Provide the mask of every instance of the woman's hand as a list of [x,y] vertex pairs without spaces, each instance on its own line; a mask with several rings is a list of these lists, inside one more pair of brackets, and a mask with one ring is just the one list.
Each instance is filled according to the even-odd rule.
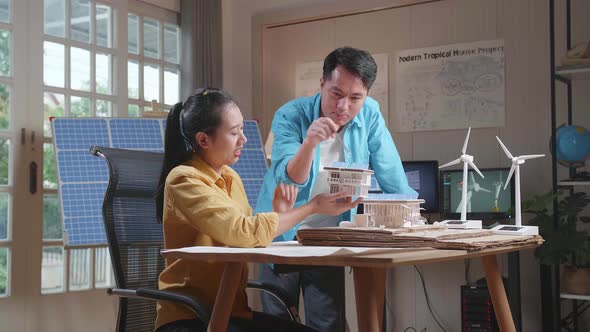
[[352,197],[347,195],[344,191],[332,194],[327,194],[325,193],[316,195],[311,201],[314,206],[314,212],[317,214],[322,214],[335,216],[347,211],[355,207],[362,201],[362,197],[357,198],[355,201],[352,201]]
[[288,211],[292,209],[297,197],[298,189],[295,185],[289,184],[279,183],[275,188],[273,200],[272,204],[274,212],[280,213]]

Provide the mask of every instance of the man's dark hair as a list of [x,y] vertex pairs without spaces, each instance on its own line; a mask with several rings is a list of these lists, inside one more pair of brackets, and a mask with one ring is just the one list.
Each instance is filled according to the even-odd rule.
[[333,71],[338,65],[342,65],[345,69],[362,80],[364,87],[368,90],[370,89],[376,78],[377,66],[372,56],[366,51],[360,49],[349,47],[342,47],[334,50],[325,58],[323,66],[323,77],[324,81],[329,80]]

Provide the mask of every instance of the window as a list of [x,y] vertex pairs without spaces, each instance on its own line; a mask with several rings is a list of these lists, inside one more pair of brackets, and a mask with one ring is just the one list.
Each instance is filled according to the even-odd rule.
[[[116,93],[113,82],[116,60],[116,52],[113,35],[115,18],[115,14],[111,6],[99,2],[87,0],[44,0],[43,80],[44,122],[43,222],[42,277],[41,293],[51,293],[92,288],[90,275],[93,269],[89,265],[92,257],[104,255],[103,248],[63,250],[63,233],[60,206],[57,194],[58,185],[50,119],[57,116],[84,117],[102,116],[107,117],[116,115]],[[100,268],[100,270],[111,269],[109,265]],[[98,261],[109,263],[102,258]]]
[[13,88],[12,63],[12,37],[13,25],[11,19],[12,15],[11,0],[0,0],[0,297],[4,297],[10,295],[10,281],[12,237],[11,232],[12,221],[11,214],[12,172],[11,168],[13,151],[12,150],[12,140],[14,129],[11,123],[11,115],[13,111],[11,100]]
[[[51,117],[140,117],[144,111],[150,111],[152,98],[157,100],[161,109],[166,109],[178,101],[179,91],[179,42],[180,32],[177,22],[169,22],[161,18],[154,18],[117,9],[117,2],[92,0],[44,0],[43,76],[44,125],[43,172],[43,237],[41,279],[41,292],[45,294],[110,287],[114,282],[108,249],[104,246],[64,248],[67,239],[64,232],[58,195],[58,178],[52,138]],[[127,37],[113,34],[117,29],[116,24],[118,15],[127,16],[129,29]],[[127,84],[117,84],[116,73],[123,68],[116,67],[127,62]],[[2,252],[0,247],[0,268],[2,264]],[[0,195],[0,215],[2,210],[2,199]],[[2,55],[0,50],[0,73]],[[122,101],[117,96],[126,96]],[[0,270],[0,285],[3,277]]]
[[152,100],[156,100],[160,109],[168,109],[179,101],[180,80],[179,51],[180,30],[178,25],[138,14],[128,13],[128,41],[127,45],[128,53],[127,69],[128,83],[127,95],[129,100],[128,111],[129,116],[140,116],[142,112],[152,112]]

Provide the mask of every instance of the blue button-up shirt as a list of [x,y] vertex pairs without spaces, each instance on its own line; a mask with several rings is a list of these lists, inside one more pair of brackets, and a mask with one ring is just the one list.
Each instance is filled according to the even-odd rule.
[[[320,117],[321,94],[315,96],[298,98],[287,103],[277,110],[274,116],[271,129],[274,135],[271,165],[265,176],[256,207],[256,212],[267,212],[272,211],[272,203],[275,186],[280,182],[295,184],[300,189],[294,206],[299,206],[308,202],[319,170],[320,157],[319,144],[316,148],[310,175],[305,183],[294,183],[287,174],[287,165],[299,149],[312,122]],[[367,164],[374,170],[381,189],[386,193],[411,194],[417,197],[417,193],[409,187],[400,158],[390,133],[387,128],[377,102],[368,96],[360,111],[346,126],[344,134],[345,156],[345,162]],[[299,226],[297,225],[276,238],[274,241],[284,241],[293,239]],[[350,220],[350,212],[340,215],[340,220]]]

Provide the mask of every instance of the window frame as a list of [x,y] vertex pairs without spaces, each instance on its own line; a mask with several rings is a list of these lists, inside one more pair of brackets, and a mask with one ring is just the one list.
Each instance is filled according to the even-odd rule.
[[[42,1],[41,50],[45,41],[61,44],[65,46],[64,63],[64,87],[46,86],[43,77],[43,63],[41,74],[41,100],[47,92],[64,95],[64,116],[71,116],[71,97],[82,97],[90,99],[90,117],[97,117],[97,100],[111,101],[111,117],[128,117],[128,105],[140,105],[140,117],[143,113],[144,108],[152,103],[143,100],[143,61],[161,64],[159,94],[161,98],[160,108],[168,109],[164,102],[164,68],[174,66],[178,67],[178,91],[180,96],[180,35],[179,14],[168,10],[132,0],[125,4],[112,0],[90,0],[90,43],[86,43],[70,39],[71,19],[71,0],[65,0],[65,33],[63,38],[46,34],[44,30],[44,3]],[[110,263],[110,255],[106,249],[107,245],[70,246],[65,245],[66,238],[45,240],[42,235],[41,242],[41,256],[45,248],[56,247],[63,247],[63,277],[61,289],[42,290],[42,279],[38,286],[40,295],[46,295],[86,291],[111,287],[114,283],[114,277]],[[71,47],[75,47],[90,51],[90,91],[71,90]],[[89,288],[72,289],[71,280],[71,261],[74,250],[89,249],[90,253],[89,263]],[[160,21],[160,60],[143,56],[143,17],[148,17]],[[96,45],[96,4],[103,4],[111,7],[111,20],[112,48]],[[103,94],[96,91],[96,54],[109,54],[111,58],[111,75],[112,95]],[[167,23],[174,24],[177,28],[177,65],[164,61],[163,47],[164,43],[164,31],[163,26]],[[133,59],[139,63],[139,100],[128,99],[127,84],[117,84],[117,82],[127,82],[127,61]],[[140,54],[134,57],[128,51],[127,16],[131,13],[139,16],[138,50]],[[96,263],[100,252],[106,252],[106,283],[97,285],[96,275],[97,271]],[[43,177],[41,192],[42,196],[59,194],[59,188],[45,188]],[[43,144],[50,144],[53,148],[53,137],[43,135]],[[61,217],[62,233],[65,228]],[[63,214],[59,203],[59,214]],[[43,270],[41,261],[39,272]],[[45,113],[42,116],[45,123]]]
[[[177,95],[180,96],[181,68],[180,64],[181,60],[180,44],[181,40],[181,29],[178,20],[174,21],[168,21],[171,16],[167,15],[155,17],[151,15],[147,14],[145,10],[131,10],[127,13],[138,16],[138,42],[137,44],[138,54],[131,53],[127,51],[127,56],[126,69],[129,61],[133,61],[138,64],[138,99],[128,98],[128,106],[133,105],[139,106],[139,115],[142,116],[146,109],[151,109],[153,105],[152,101],[145,100],[144,81],[144,70],[146,64],[157,65],[159,73],[159,83],[160,81],[157,104],[160,111],[169,110],[174,104],[165,104],[165,71],[170,68],[176,70],[178,77]],[[159,58],[157,59],[144,55],[144,47],[143,43],[144,37],[144,19],[147,18],[159,21]],[[165,60],[164,40],[165,36],[165,26],[168,24],[174,24],[177,28],[176,42],[177,48],[177,63],[169,62]]]
[[0,139],[6,139],[10,144],[8,150],[8,182],[5,184],[0,184],[0,195],[7,194],[8,196],[6,228],[6,239],[0,239],[0,250],[6,249],[7,260],[6,261],[6,289],[5,293],[0,293],[0,299],[11,297],[13,271],[12,264],[13,251],[15,247],[13,234],[14,226],[13,210],[14,206],[13,202],[14,198],[14,178],[15,174],[14,169],[16,138],[16,131],[14,111],[14,103],[15,99],[14,94],[17,82],[14,77],[15,67],[15,42],[14,38],[16,26],[14,19],[14,0],[9,1],[9,2],[9,22],[0,22],[0,30],[9,31],[10,35],[9,47],[10,51],[9,55],[10,57],[9,63],[10,71],[7,76],[0,75],[0,84],[8,86],[10,90],[8,108],[8,119],[9,123],[8,127],[4,129],[0,129]]

